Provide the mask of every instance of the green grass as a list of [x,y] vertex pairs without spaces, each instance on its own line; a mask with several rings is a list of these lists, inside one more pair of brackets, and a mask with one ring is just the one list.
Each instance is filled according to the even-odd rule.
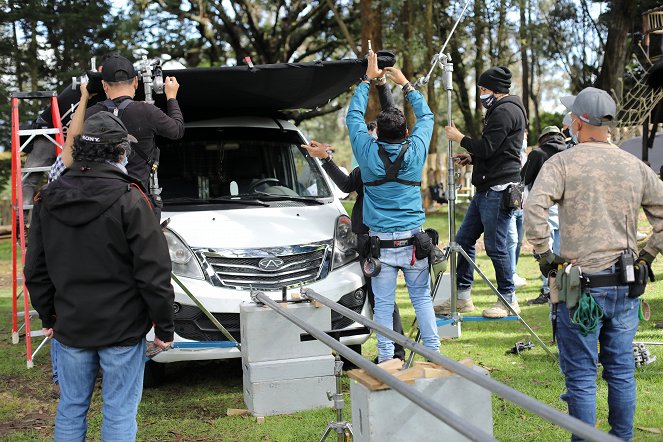
[[[334,418],[334,410],[328,409],[265,418],[265,424],[258,424],[252,417],[226,417],[226,408],[243,408],[241,365],[236,360],[204,363],[179,363],[170,365],[167,383],[161,389],[145,389],[139,411],[139,440],[236,441],[303,441],[318,440],[328,421]],[[556,364],[549,359],[541,348],[537,347],[518,356],[504,354],[518,341],[531,338],[525,329],[517,322],[467,323],[463,325],[461,339],[442,341],[441,352],[452,359],[470,358],[490,371],[493,378],[565,412],[565,405],[558,397],[564,390],[564,380]],[[52,426],[56,403],[50,396],[49,358],[46,350],[37,356],[34,370],[25,369],[24,344],[13,346],[10,342],[10,314],[9,291],[6,286],[0,292],[0,440],[23,441],[52,439]],[[493,396],[494,436],[502,441],[568,441],[568,433],[508,402]],[[635,427],[663,428],[663,409],[658,401],[663,391],[663,346],[649,346],[650,351],[659,358],[658,362],[635,371],[638,388],[638,402],[635,420]],[[518,291],[523,317],[547,343],[550,339],[551,331],[546,306],[526,306],[524,301],[537,296],[540,286],[537,263],[524,251],[518,265],[518,273],[528,279],[528,285]],[[652,321],[641,323],[636,339],[650,341],[663,341],[663,331],[653,329],[653,321],[663,319],[663,282],[649,285],[645,297],[652,307]],[[407,333],[415,317],[402,278],[398,279],[397,300]],[[96,389],[91,408],[89,437],[93,440],[100,440],[101,408],[100,389]],[[607,431],[607,387],[599,376],[597,405],[598,427]],[[477,283],[472,292],[478,315],[481,309],[494,303],[494,297],[484,283]],[[438,228],[443,244],[448,233],[446,212],[428,217],[427,226]],[[0,241],[0,267],[8,270],[9,249],[7,241]],[[493,279],[492,264],[481,251],[476,261],[483,271]],[[636,429],[636,441],[661,441],[660,435]],[[376,354],[375,338],[371,337],[363,346],[363,354],[371,360]],[[663,259],[659,258],[655,264],[656,277],[663,280]],[[345,418],[351,420],[349,393],[346,394]],[[349,382],[344,378],[345,392]],[[642,230],[651,229],[644,223]],[[29,425],[20,424],[25,419]]]

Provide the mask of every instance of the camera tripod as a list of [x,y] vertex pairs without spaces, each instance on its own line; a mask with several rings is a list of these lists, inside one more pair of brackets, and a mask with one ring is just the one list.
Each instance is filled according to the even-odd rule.
[[334,375],[336,379],[336,393],[327,392],[328,399],[334,403],[333,406],[336,411],[336,421],[329,422],[319,442],[323,442],[333,430],[337,435],[337,442],[348,442],[353,435],[352,426],[349,422],[343,420],[343,413],[344,403],[341,380],[343,363],[338,352],[335,354]]
[[[460,327],[463,318],[456,310],[457,301],[456,270],[458,253],[462,256],[482,278],[497,297],[506,307],[512,316],[516,317],[531,335],[556,362],[557,358],[535,332],[513,308],[478,266],[474,260],[470,258],[466,251],[456,241],[456,222],[455,213],[456,191],[456,172],[453,157],[453,148],[452,141],[448,140],[447,177],[448,217],[449,231],[449,243],[445,252],[448,254],[449,263],[450,286],[451,290],[450,299],[450,317],[454,326]],[[443,81],[447,94],[447,113],[448,125],[452,124],[452,97],[453,85],[452,81],[453,65],[450,54],[444,54],[444,50],[469,3],[469,0],[439,53],[434,56],[431,68],[427,75],[416,82],[419,86],[427,83],[434,68],[439,65],[443,72]],[[421,337],[418,332],[417,343]]]

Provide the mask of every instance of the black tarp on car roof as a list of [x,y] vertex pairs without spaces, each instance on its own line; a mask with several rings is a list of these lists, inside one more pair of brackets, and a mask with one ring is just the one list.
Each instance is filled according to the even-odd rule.
[[[180,86],[177,98],[186,121],[195,121],[230,115],[260,115],[273,116],[278,115],[279,111],[299,109],[313,109],[323,106],[356,84],[366,69],[366,60],[349,59],[337,61],[325,61],[305,63],[288,63],[248,66],[197,68],[163,71],[164,76],[176,76]],[[61,116],[80,99],[80,92],[67,87],[58,97]],[[379,53],[379,67],[393,66],[395,60],[392,53]],[[99,74],[90,73],[90,90],[100,88]],[[163,94],[152,94],[156,105],[165,110],[166,99]],[[144,100],[144,90],[141,80],[135,99]],[[103,92],[93,97],[90,104],[105,99]],[[42,113],[42,117],[50,124],[50,107]],[[67,124],[68,118],[63,118],[63,123]]]

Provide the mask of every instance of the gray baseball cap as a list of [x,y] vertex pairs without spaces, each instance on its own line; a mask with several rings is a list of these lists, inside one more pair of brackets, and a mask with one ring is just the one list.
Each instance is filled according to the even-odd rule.
[[616,117],[616,106],[615,102],[609,94],[603,90],[591,87],[587,87],[580,92],[577,96],[565,96],[560,99],[561,103],[569,110],[580,118],[580,120],[593,126],[597,126],[610,125]]

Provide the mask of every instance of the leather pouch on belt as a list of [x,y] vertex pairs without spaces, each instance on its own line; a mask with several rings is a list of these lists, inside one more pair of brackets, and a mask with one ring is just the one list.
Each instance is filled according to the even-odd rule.
[[557,271],[553,270],[549,275],[548,280],[548,284],[550,291],[550,300],[552,304],[558,304],[560,301],[559,296],[559,292],[557,282]]
[[582,293],[582,286],[580,282],[580,268],[572,265],[568,265],[564,269],[557,272],[557,287],[559,290],[559,302],[566,302],[566,308],[570,310],[578,306],[578,302]]
[[556,280],[558,291],[559,302],[565,302],[568,309],[570,310],[576,307],[582,293],[581,278],[580,268],[575,266],[569,265],[557,273]]

